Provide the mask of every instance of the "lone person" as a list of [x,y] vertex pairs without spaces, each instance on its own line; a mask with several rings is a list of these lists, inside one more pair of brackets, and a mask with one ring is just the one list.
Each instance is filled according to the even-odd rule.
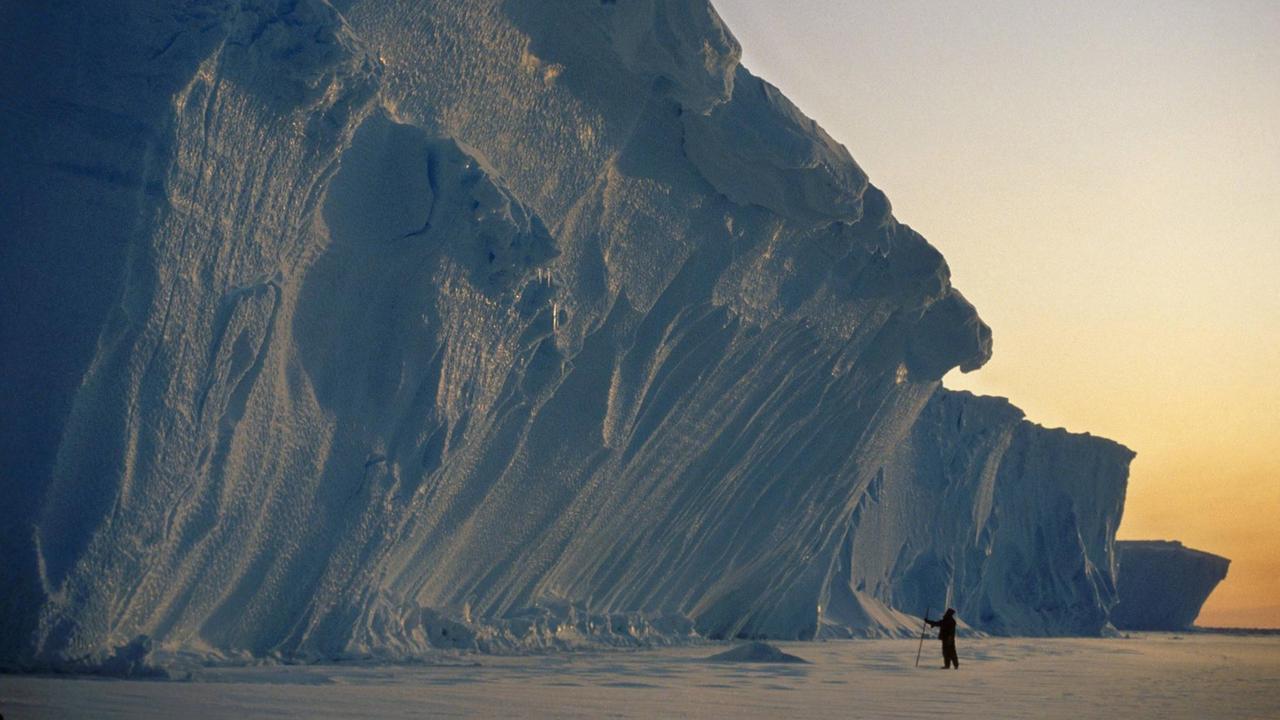
[[942,619],[936,621],[925,618],[925,622],[931,626],[939,628],[939,638],[942,644],[942,651],[945,665],[943,669],[958,668],[959,664],[955,643],[956,621],[954,617],[955,613],[954,609],[948,607]]

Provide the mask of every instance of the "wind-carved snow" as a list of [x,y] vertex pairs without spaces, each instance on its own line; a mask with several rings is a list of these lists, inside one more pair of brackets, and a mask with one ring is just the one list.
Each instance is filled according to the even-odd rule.
[[775,88],[739,66],[735,75],[733,100],[710,110],[707,114],[683,113],[686,153],[699,172],[735,203],[765,207],[793,220],[827,224],[836,219],[855,223],[862,215],[862,202],[868,179],[846,150],[803,114]]
[[[1097,632],[1113,599],[1111,547],[1129,454],[1106,441],[1028,428],[1015,410],[973,413],[957,431],[938,418],[939,380],[951,367],[977,368],[991,355],[991,333],[953,287],[942,255],[902,223],[846,151],[770,86],[738,65],[739,47],[707,3],[340,3],[309,1],[159,10],[118,38],[175,60],[155,79],[112,92],[131,96],[148,158],[144,179],[115,202],[137,205],[112,305],[73,384],[68,418],[45,429],[58,437],[32,539],[20,541],[38,571],[13,573],[38,598],[8,618],[3,657],[25,664],[109,657],[119,647],[190,651],[213,657],[367,655],[398,659],[442,648],[488,649],[675,642],[694,636],[794,638],[899,633],[926,598],[947,594],[970,625],[1002,632]],[[922,511],[940,491],[958,512]],[[67,20],[58,31],[73,39],[93,28]]]

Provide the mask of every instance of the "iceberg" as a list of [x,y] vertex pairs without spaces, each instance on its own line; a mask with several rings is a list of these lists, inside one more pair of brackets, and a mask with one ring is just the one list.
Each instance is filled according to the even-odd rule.
[[1122,513],[1132,451],[1111,440],[1044,427],[1025,420],[1022,412],[1004,400],[942,389],[936,392],[879,476],[860,498],[852,516],[847,544],[839,563],[853,596],[830,609],[846,608],[845,626],[865,627],[869,618],[888,617],[890,609],[916,616],[941,614],[944,600],[971,629],[1001,635],[1096,635],[1107,630],[1110,609],[1117,601],[1114,535]]
[[1185,547],[1179,541],[1117,541],[1119,602],[1112,611],[1111,620],[1116,628],[1122,630],[1182,630],[1192,626],[1204,603],[1217,585],[1226,577],[1230,560],[1210,553]]
[[3,227],[3,443],[0,590],[0,662],[9,667],[77,666],[145,653],[195,653],[208,658],[404,658],[442,648],[484,650],[675,642],[692,637],[798,639],[908,633],[931,599],[948,597],[971,627],[1002,633],[1098,633],[1115,598],[1113,542],[1131,453],[1111,441],[1031,426],[1008,403],[941,390],[946,371],[979,368],[992,354],[991,332],[952,284],[943,256],[903,222],[845,149],[771,86],[741,66],[738,43],[707,2],[416,3],[400,0],[137,3],[124,8],[90,3],[11,8],[1,36],[7,109],[0,132],[13,153],[2,168],[18,192],[0,194]]

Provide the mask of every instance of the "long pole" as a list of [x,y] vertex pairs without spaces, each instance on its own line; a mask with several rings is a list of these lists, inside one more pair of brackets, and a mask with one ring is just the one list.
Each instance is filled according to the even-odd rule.
[[922,632],[918,649],[915,667],[918,668],[924,640],[927,633],[927,618],[931,608],[927,608],[922,625]]

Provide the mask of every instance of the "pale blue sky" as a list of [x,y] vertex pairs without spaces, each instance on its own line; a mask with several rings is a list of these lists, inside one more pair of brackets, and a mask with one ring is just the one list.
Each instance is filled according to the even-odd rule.
[[1206,607],[1201,623],[1276,624],[1280,589],[1280,356],[1280,28],[1280,2],[839,2],[835,0],[713,0],[744,49],[744,65],[777,86],[845,146],[892,200],[898,218],[922,232],[948,259],[957,285],[995,331],[995,357],[980,373],[948,376],[947,385],[1010,397],[1036,422],[1113,437],[1136,450],[1122,537],[1170,537],[1234,558],[1231,574]]

